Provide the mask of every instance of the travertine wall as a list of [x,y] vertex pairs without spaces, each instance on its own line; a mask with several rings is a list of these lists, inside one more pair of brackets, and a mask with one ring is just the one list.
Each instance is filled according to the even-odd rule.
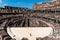
[[20,13],[24,11],[27,11],[29,9],[27,8],[21,8],[17,7],[5,6],[4,8],[0,8],[0,13]]
[[33,7],[34,10],[42,10],[49,9],[53,9],[60,8],[60,1],[55,1],[51,2],[47,2],[39,3],[35,3],[35,5]]

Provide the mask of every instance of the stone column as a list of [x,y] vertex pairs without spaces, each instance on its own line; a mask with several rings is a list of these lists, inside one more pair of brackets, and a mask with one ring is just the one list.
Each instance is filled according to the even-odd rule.
[[0,35],[0,40],[2,40],[2,35]]

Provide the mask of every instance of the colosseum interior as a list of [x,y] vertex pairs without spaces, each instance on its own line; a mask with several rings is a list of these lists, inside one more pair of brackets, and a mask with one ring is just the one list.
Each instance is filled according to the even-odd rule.
[[5,6],[4,8],[0,8],[0,40],[60,40],[60,1],[58,0],[57,1],[49,2],[39,3],[35,3],[35,4],[32,9],[26,8],[15,7],[9,6]]

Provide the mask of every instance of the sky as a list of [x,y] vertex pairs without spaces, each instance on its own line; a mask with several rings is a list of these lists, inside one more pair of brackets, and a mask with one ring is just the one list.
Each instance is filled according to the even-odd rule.
[[37,2],[48,2],[53,0],[0,0],[0,7],[3,7],[7,5],[8,6],[19,7],[20,7],[31,8],[29,9],[33,8],[34,4]]

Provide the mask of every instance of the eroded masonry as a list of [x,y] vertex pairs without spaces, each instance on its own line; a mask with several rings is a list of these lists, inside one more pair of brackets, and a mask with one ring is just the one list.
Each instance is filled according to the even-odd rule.
[[[57,1],[53,1],[53,2],[35,3],[35,5],[33,6],[33,9],[28,9],[28,8],[21,8],[21,7],[4,6],[6,7],[0,8],[0,40],[60,40],[60,1],[58,0]],[[27,29],[23,29],[23,30],[25,30],[25,31],[23,31],[23,32],[28,32],[28,33],[25,33],[25,36],[23,35],[23,36],[20,35],[17,35],[17,33],[13,32],[13,28],[17,28],[17,29],[14,29],[16,32],[19,32],[18,34],[22,34],[22,32],[20,30],[22,30],[22,29],[19,30],[19,28],[25,28],[26,27]],[[40,36],[42,35],[43,36],[42,33],[43,31],[45,31],[43,34],[46,33],[47,35],[44,36],[44,37],[39,37],[39,36],[37,36],[38,34],[37,33],[39,33]],[[52,32],[48,35],[47,32],[49,32],[49,31]],[[34,29],[34,30],[32,28],[40,28],[40,29]],[[45,27],[44,30],[42,30],[42,27]],[[48,31],[45,30],[46,27]],[[19,30],[19,31],[17,31],[17,29]],[[37,32],[37,30],[40,30]],[[30,28],[29,30],[28,28]],[[29,32],[31,30],[31,32]],[[35,35],[35,33],[37,34]],[[49,28],[51,28],[49,29]],[[40,35],[40,34],[42,34]],[[25,36],[27,36],[25,37]],[[18,28],[17,28],[18,27]],[[41,27],[41,28],[40,27]],[[19,32],[20,31],[20,32]],[[13,34],[12,34],[13,33]],[[15,33],[15,34],[14,33]],[[24,33],[23,34],[24,34]],[[16,35],[17,35],[17,36]],[[17,37],[18,36],[18,37]],[[23,36],[24,36],[24,37]],[[19,38],[20,37],[20,38]]]

